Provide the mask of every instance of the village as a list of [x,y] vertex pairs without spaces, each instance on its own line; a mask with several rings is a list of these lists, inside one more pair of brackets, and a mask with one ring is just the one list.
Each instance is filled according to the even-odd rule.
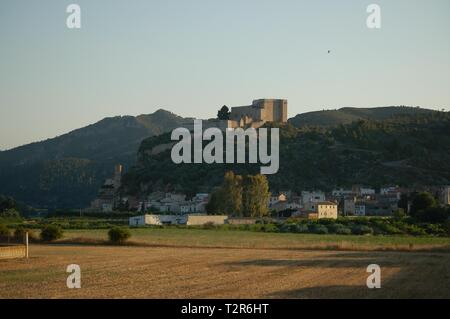
[[[272,191],[267,202],[269,217],[280,220],[295,217],[314,220],[321,219],[336,219],[340,217],[389,217],[402,210],[408,210],[410,203],[407,199],[403,207],[398,206],[403,196],[419,192],[428,192],[439,199],[439,204],[444,206],[450,204],[450,186],[427,186],[411,188],[401,187],[394,185],[377,188],[368,186],[354,185],[350,188],[337,188],[329,192],[318,190],[305,190],[298,193],[290,190],[285,190],[276,192]],[[86,211],[109,213],[122,208],[143,214],[129,218],[129,225],[134,227],[148,225],[203,225],[207,223],[212,223],[216,225],[229,224],[250,224],[258,222],[259,217],[243,217],[238,214],[232,215],[212,215],[207,213],[207,205],[211,197],[209,193],[198,193],[190,197],[183,193],[156,191],[143,198],[139,198],[135,196],[118,196],[123,170],[122,165],[116,165],[114,175],[111,179],[107,179],[101,188],[98,196]]]

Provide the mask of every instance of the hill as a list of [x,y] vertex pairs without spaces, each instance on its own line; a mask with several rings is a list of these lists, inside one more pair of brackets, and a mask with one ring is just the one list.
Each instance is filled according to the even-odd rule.
[[360,120],[369,120],[382,121],[399,117],[412,116],[435,113],[438,111],[416,107],[398,106],[391,106],[389,107],[361,108],[347,107],[336,110],[327,110],[310,112],[299,114],[289,120],[289,123],[297,127],[308,126],[316,126],[329,127],[336,126],[340,124],[348,124]]
[[0,152],[0,194],[7,194],[32,206],[49,208],[60,207],[84,207],[92,200],[103,180],[111,175],[115,164],[120,163],[129,166],[135,162],[136,153],[142,140],[148,137],[167,132],[181,125],[186,119],[161,109],[152,114],[136,116],[120,116],[104,119],[96,123],[48,140],[29,144],[6,151]]
[[[267,176],[273,191],[290,189],[296,192],[307,189],[315,189],[330,190],[337,186],[350,186],[354,184],[371,185],[377,187],[388,184],[397,184],[406,186],[446,184],[450,183],[450,113],[434,112],[401,118],[394,118],[382,121],[362,120],[329,128],[315,128],[303,127],[297,128],[289,124],[281,127],[280,134],[280,168],[277,174]],[[203,165],[187,164],[175,165],[170,158],[170,148],[160,152],[154,152],[156,146],[170,142],[169,133],[143,140],[140,146],[137,165],[124,177],[124,193],[140,195],[159,190],[173,190],[192,194],[196,192],[208,191],[221,183],[225,171],[232,169],[239,174],[254,174],[259,172],[259,165],[229,164],[217,164]]]

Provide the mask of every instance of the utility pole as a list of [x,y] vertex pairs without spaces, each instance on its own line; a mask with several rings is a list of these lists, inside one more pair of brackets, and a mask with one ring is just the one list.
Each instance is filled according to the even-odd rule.
[[25,233],[25,237],[26,253],[26,257],[28,260],[29,254],[29,233],[27,232]]

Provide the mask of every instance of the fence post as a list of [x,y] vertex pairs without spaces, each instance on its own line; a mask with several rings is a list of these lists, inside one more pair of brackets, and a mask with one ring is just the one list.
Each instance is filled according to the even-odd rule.
[[25,237],[26,253],[26,257],[28,260],[29,254],[29,236],[28,232],[25,233]]

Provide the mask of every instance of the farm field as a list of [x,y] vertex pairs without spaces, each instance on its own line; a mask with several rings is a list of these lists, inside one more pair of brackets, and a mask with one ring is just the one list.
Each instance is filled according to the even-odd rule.
[[[423,237],[401,236],[367,236],[345,235],[328,235],[281,233],[270,233],[246,231],[223,230],[186,229],[171,227],[162,229],[158,228],[131,228],[132,235],[131,239],[132,243],[151,246],[198,247],[233,248],[246,248],[265,249],[270,248],[293,249],[324,249],[357,250],[421,250],[436,249],[450,251],[450,237]],[[66,230],[62,241],[70,243],[95,243],[107,240],[107,230]]]
[[[147,229],[132,229],[132,242],[126,246],[111,246],[103,244],[107,237],[107,230],[81,230],[67,231],[60,243],[49,245],[30,245],[30,259],[0,260],[0,298],[426,298],[450,298],[450,255],[448,238],[414,237],[351,236],[265,233],[256,232],[169,228],[163,229]],[[66,285],[66,267],[70,264],[80,264],[82,275],[82,289],[68,289]],[[369,264],[377,264],[381,267],[382,289],[367,289],[366,284],[367,274],[366,269]]]
[[[443,252],[407,252],[308,250],[216,248],[101,246],[56,245],[31,245],[30,250],[31,259],[0,260],[0,298],[426,298],[450,298],[450,254]],[[78,264],[81,268],[82,289],[67,289],[66,284],[66,267],[70,264]],[[381,289],[367,289],[366,284],[366,267],[373,263],[381,265]]]

